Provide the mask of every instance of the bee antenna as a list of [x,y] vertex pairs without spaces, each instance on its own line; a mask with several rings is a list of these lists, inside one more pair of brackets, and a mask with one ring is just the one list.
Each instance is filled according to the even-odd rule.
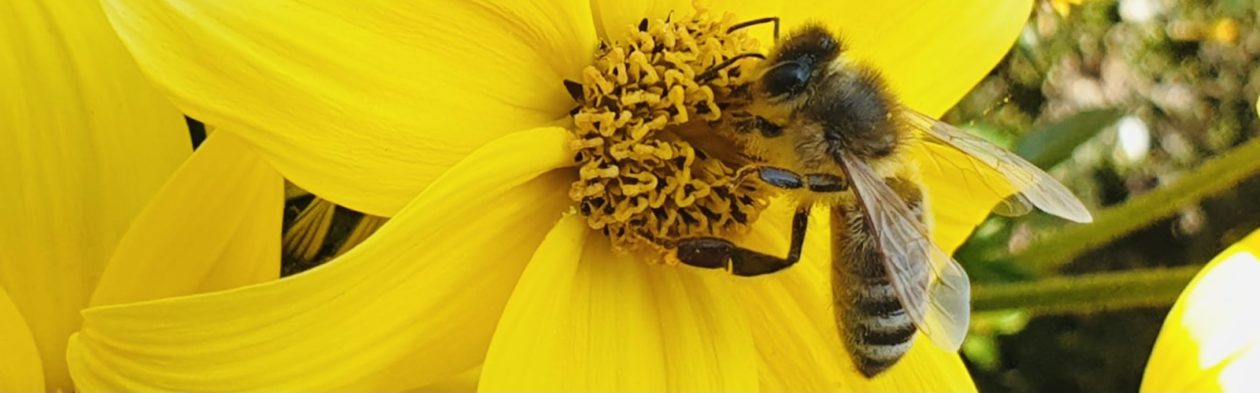
[[718,72],[733,65],[736,62],[742,59],[752,57],[764,60],[767,58],[763,55],[764,54],[753,52],[736,55],[723,61],[697,75],[696,80],[700,82],[707,81],[716,77]]
[[780,28],[780,19],[777,17],[767,17],[763,18],[755,19],[736,24],[727,29],[727,34],[729,34],[740,29],[765,23],[772,22],[773,24],[773,37],[775,41],[778,41]]

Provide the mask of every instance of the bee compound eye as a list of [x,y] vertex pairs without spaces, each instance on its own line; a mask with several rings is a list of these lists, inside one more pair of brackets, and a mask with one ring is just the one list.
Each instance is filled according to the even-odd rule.
[[775,97],[791,96],[800,92],[804,89],[810,78],[810,67],[803,63],[795,61],[779,63],[769,70],[763,77],[763,85],[765,90],[768,95]]

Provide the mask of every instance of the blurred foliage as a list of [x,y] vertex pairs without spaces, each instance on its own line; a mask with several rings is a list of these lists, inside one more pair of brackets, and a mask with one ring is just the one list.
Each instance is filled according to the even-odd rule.
[[[1226,173],[1260,142],[1236,149],[1260,135],[1255,103],[1260,91],[1260,0],[1190,1],[1150,0],[1076,1],[1056,0],[1039,2],[1020,39],[1004,61],[944,118],[949,122],[967,126],[1051,170],[1101,217],[1111,212],[1113,222],[1134,214],[1138,224],[1116,229],[1117,239],[1097,239],[1098,248],[1085,249],[1069,263],[1040,270],[1014,261],[1040,243],[1053,244],[1056,234],[1090,234],[1089,229],[1037,214],[1017,219],[990,218],[956,255],[971,274],[978,298],[989,312],[978,312],[963,352],[981,391],[1022,392],[1057,391],[1136,391],[1157,332],[1178,288],[1197,267],[1260,224],[1260,176]],[[1183,196],[1188,185],[1233,176],[1194,197]],[[1141,203],[1175,204],[1148,210]],[[1161,209],[1148,217],[1135,216]],[[1147,301],[1134,301],[1143,292]]]

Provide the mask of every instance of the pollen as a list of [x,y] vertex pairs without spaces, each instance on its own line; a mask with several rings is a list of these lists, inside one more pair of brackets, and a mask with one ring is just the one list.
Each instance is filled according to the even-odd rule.
[[720,20],[703,13],[683,21],[645,20],[622,39],[601,43],[594,62],[583,71],[581,84],[568,82],[572,95],[582,103],[572,116],[577,139],[572,144],[579,176],[568,191],[591,228],[602,231],[618,250],[649,249],[664,252],[669,250],[677,239],[702,236],[720,236],[744,233],[768,203],[768,192],[763,185],[739,175],[739,163],[726,161],[700,148],[695,138],[720,138],[724,113],[748,103],[756,59],[744,59],[717,71],[714,66],[740,54],[759,51],[759,44],[741,31],[726,33],[735,20],[730,14]]

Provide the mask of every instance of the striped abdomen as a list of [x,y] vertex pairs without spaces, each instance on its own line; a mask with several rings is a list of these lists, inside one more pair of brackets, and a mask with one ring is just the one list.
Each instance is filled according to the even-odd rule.
[[[864,223],[862,213],[857,206],[833,206],[831,219],[833,243],[832,286],[836,313],[835,318],[848,352],[859,371],[869,378],[892,366],[910,350],[917,330],[909,315],[896,296],[887,271],[878,253],[877,240]],[[919,269],[909,275],[926,282],[929,278],[928,263],[914,264]],[[916,214],[921,214],[921,199],[902,194]]]

